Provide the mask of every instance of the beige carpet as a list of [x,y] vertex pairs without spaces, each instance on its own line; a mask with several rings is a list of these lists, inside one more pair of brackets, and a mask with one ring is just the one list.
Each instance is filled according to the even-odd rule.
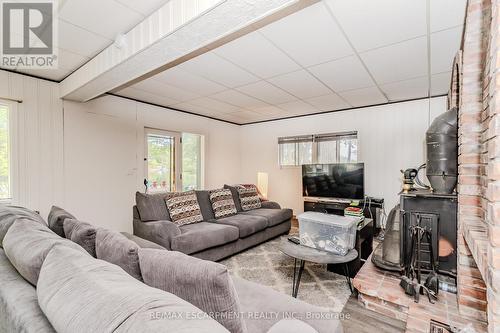
[[[280,238],[277,238],[224,260],[220,262],[227,266],[230,273],[245,279],[271,287],[278,291],[291,295],[294,259],[280,252],[279,247]],[[311,304],[328,308],[333,311],[340,313],[351,295],[348,285],[344,276],[334,273],[326,271],[326,265],[322,265],[310,263],[306,263],[302,277],[297,298]]]

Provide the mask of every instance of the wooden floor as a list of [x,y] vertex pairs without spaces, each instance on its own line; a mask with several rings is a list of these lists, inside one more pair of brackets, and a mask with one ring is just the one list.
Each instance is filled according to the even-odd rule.
[[341,321],[344,329],[345,333],[365,333],[381,332],[396,333],[405,332],[406,327],[406,323],[380,314],[369,310],[363,307],[357,300],[355,296],[351,296],[351,297],[346,304],[342,312],[345,316],[349,315],[349,319],[346,318]]

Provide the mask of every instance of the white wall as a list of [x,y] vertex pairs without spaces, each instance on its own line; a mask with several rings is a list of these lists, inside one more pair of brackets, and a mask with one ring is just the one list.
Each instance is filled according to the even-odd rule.
[[135,202],[135,190],[143,191],[144,167],[144,127],[200,134],[205,135],[205,188],[221,187],[225,183],[234,183],[239,181],[240,159],[239,134],[239,126],[212,120],[111,96],[105,96],[84,104],[64,100],[64,147],[66,202],[67,209],[81,219],[109,228],[122,231],[132,231],[132,207]]
[[42,216],[46,217],[52,204],[64,205],[63,170],[63,123],[62,102],[59,98],[58,84],[47,81],[34,79],[26,76],[0,70],[0,98],[7,98],[21,100],[17,105],[16,115],[17,121],[15,132],[16,145],[13,154],[16,158],[17,166],[13,172],[16,192],[13,204],[22,205],[41,212]]
[[366,191],[368,195],[384,197],[389,208],[396,202],[401,183],[399,169],[416,166],[424,161],[424,136],[430,120],[445,109],[445,98],[432,99],[432,115],[428,115],[428,100],[422,100],[259,124],[240,127],[116,97],[106,96],[84,104],[59,100],[58,95],[58,84],[0,70],[0,98],[20,99],[24,102],[18,105],[18,123],[16,137],[18,141],[18,195],[14,203],[38,210],[46,217],[51,205],[55,204],[66,208],[80,218],[99,225],[122,231],[131,231],[131,212],[135,190],[142,190],[144,146],[143,141],[144,127],[204,134],[206,141],[205,188],[218,187],[225,183],[256,182],[257,171],[269,172],[269,197],[298,212],[302,211],[300,168],[279,168],[277,137],[282,136],[355,130],[359,132],[360,158],[366,165]]
[[293,208],[296,214],[303,211],[301,167],[280,168],[278,164],[278,137],[287,136],[336,132],[357,130],[358,134],[359,161],[365,163],[365,189],[366,195],[385,198],[387,210],[392,208],[398,199],[398,193],[401,188],[401,169],[416,167],[425,162],[425,134],[430,120],[446,109],[446,97],[432,98],[430,114],[428,100],[420,100],[381,106],[338,112],[251,125],[241,127],[241,176],[243,182],[256,182],[258,171],[269,173],[269,198],[287,207]]

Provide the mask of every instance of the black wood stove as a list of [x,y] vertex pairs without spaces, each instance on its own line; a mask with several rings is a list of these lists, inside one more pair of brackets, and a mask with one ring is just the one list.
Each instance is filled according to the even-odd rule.
[[[405,268],[409,263],[408,261],[411,257],[411,236],[410,231],[412,226],[419,226],[425,228],[430,231],[431,236],[434,259],[438,266],[438,273],[456,277],[457,263],[457,198],[456,194],[437,194],[433,193],[429,190],[419,190],[400,194],[400,221],[401,225],[400,252],[401,263]],[[431,270],[430,246],[425,238],[421,243],[420,258],[421,267],[424,272]]]

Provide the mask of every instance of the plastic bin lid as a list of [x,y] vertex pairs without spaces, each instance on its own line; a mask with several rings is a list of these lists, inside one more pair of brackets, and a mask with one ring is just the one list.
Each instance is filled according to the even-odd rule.
[[322,213],[318,212],[305,212],[299,215],[298,214],[299,223],[301,219],[302,220],[308,220],[313,222],[317,222],[325,224],[335,225],[336,226],[349,227],[349,228],[359,223],[359,218],[355,217],[342,216],[338,215]]

